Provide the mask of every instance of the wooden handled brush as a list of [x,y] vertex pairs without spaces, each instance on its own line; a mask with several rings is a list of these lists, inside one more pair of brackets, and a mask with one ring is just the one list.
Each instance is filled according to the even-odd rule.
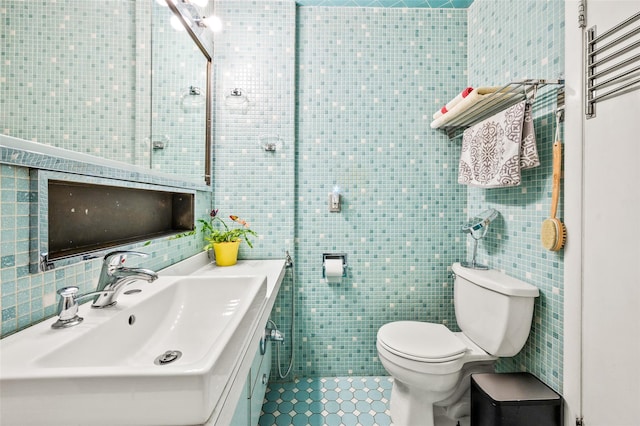
[[541,232],[541,239],[543,247],[552,251],[559,251],[564,245],[566,238],[566,227],[556,216],[559,196],[561,172],[562,152],[562,146],[560,141],[557,139],[553,146],[553,178],[551,209],[551,217],[547,219],[542,223]]

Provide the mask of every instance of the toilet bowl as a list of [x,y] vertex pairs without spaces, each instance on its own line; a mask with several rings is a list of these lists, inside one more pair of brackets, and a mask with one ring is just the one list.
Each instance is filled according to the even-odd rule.
[[412,321],[399,321],[386,324],[379,329],[377,337],[377,348],[380,360],[387,371],[394,379],[390,404],[394,425],[430,425],[426,419],[433,419],[434,404],[443,405],[447,411],[456,410],[455,415],[465,416],[468,409],[466,400],[463,407],[451,407],[460,402],[469,386],[469,378],[472,373],[493,372],[496,357],[489,355],[468,339],[461,333],[453,333],[443,325]]
[[471,373],[492,372],[495,361],[502,356],[512,356],[519,352],[528,337],[532,319],[534,298],[538,296],[538,288],[495,271],[468,270],[454,263],[454,300],[456,308],[456,317],[462,331],[454,333],[442,324],[413,321],[398,321],[385,324],[378,330],[376,346],[381,363],[394,380],[390,402],[390,411],[393,422],[398,426],[434,426],[434,406],[441,406],[449,417],[455,419],[469,415],[468,391]]

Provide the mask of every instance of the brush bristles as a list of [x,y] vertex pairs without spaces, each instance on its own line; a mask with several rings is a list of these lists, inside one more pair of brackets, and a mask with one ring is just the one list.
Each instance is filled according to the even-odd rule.
[[544,221],[541,228],[541,241],[544,248],[553,251],[559,251],[563,246],[566,239],[566,229],[563,223],[557,219],[551,218]]
[[564,245],[566,241],[567,232],[566,231],[566,227],[563,222],[558,221],[559,229],[559,235],[556,244],[552,250],[553,251],[557,251],[561,249]]

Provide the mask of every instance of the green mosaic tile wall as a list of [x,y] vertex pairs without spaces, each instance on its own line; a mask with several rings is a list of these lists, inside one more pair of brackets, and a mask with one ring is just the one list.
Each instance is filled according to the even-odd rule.
[[[136,48],[135,18],[137,2],[123,2],[119,0],[109,0],[102,2],[89,2],[69,0],[53,3],[45,1],[27,2],[12,0],[0,0],[0,57],[3,63],[2,76],[0,83],[0,131],[4,134],[120,161],[133,162],[136,110],[136,76],[131,64],[135,58]],[[113,38],[112,32],[116,27],[121,35]],[[99,49],[92,40],[102,40]]]
[[[295,3],[290,0],[260,0],[252,1],[220,0],[215,3],[216,14],[223,22],[224,30],[215,34],[214,45],[215,104],[214,159],[215,205],[222,216],[237,215],[250,223],[259,236],[252,250],[242,243],[239,255],[243,258],[283,258],[287,249],[294,255],[294,188],[296,179],[294,173],[295,136],[294,131],[295,109]],[[233,104],[228,98],[234,89],[240,89],[248,102],[246,109]],[[265,151],[260,144],[265,139],[277,142],[277,151]]]
[[[429,129],[431,115],[444,98],[452,97],[466,82],[466,10],[388,9],[301,7],[298,11],[297,141],[296,160],[296,228],[298,277],[296,319],[296,375],[315,376],[385,374],[374,347],[378,328],[389,321],[412,319],[447,323],[455,328],[452,300],[452,284],[447,267],[462,257],[465,245],[457,229],[465,216],[466,189],[455,183],[457,155],[444,135]],[[348,256],[348,275],[339,286],[322,281],[322,252],[345,252]],[[328,213],[327,198],[335,184],[342,189],[344,203],[342,213]]]
[[[468,191],[468,210],[471,215],[492,206],[501,213],[501,217],[480,245],[480,256],[483,262],[539,287],[541,295],[536,301],[533,329],[528,342],[522,352],[514,358],[500,361],[499,367],[501,371],[525,370],[533,373],[557,391],[562,391],[563,317],[563,252],[547,252],[539,243],[540,225],[549,214],[551,191],[551,150],[555,133],[555,96],[540,96],[534,108],[534,116],[538,149],[542,163],[540,167],[523,172],[523,183],[519,187],[487,190],[472,188]],[[519,2],[517,8],[503,8],[498,0],[475,1],[469,9],[469,85],[502,85],[511,80],[527,78],[562,79],[564,67],[564,4],[562,0],[544,1],[530,0]],[[558,216],[563,217],[561,201]]]
[[[454,232],[462,219],[478,210],[493,206],[503,213],[481,250],[481,256],[494,267],[541,287],[531,339],[520,356],[501,362],[500,370],[531,370],[558,391],[562,386],[562,255],[542,252],[538,243],[539,224],[548,208],[550,151],[548,141],[553,140],[552,101],[539,101],[534,112],[543,167],[526,173],[524,185],[516,189],[485,191],[465,188],[451,183],[455,181],[459,143],[442,140],[437,132],[424,131],[425,145],[408,145],[402,141],[412,138],[402,133],[403,121],[392,121],[401,115],[411,120],[411,114],[425,105],[428,110],[468,83],[463,78],[452,83],[445,78],[465,75],[463,64],[460,72],[451,72],[448,65],[430,69],[429,81],[442,74],[438,94],[416,96],[425,103],[393,103],[391,108],[376,109],[389,90],[400,94],[395,78],[371,84],[371,73],[380,69],[393,78],[395,67],[410,70],[390,51],[370,40],[369,23],[384,16],[386,28],[385,41],[390,45],[403,39],[396,31],[411,12],[403,9],[397,16],[381,10],[302,8],[298,10],[298,41],[296,187],[297,296],[296,301],[296,361],[293,372],[300,375],[377,374],[380,367],[375,358],[375,332],[381,323],[404,318],[446,321],[455,329],[445,265],[466,256],[456,252],[466,242]],[[474,6],[485,15],[481,20],[477,15],[469,16],[469,38],[479,35],[469,49],[469,85],[503,84],[505,79],[530,77],[559,78],[562,71],[561,3],[530,3],[516,12],[515,28],[478,26],[499,9],[499,2],[486,1]],[[450,229],[446,236],[433,231],[429,218],[420,216],[419,205],[398,182],[413,179],[409,168],[397,168],[402,159],[422,165],[423,181],[414,182],[428,199],[445,208],[437,215]],[[321,253],[327,251],[347,252],[350,257],[350,275],[341,286],[329,287],[321,281]],[[345,213],[331,215],[326,212],[326,195],[336,183],[344,189]],[[273,315],[288,329],[290,285],[286,285]],[[447,252],[441,269],[429,265],[429,258],[438,256],[438,251]],[[378,235],[389,247],[386,255],[380,254]],[[373,86],[377,90],[367,102],[360,98]],[[426,241],[419,242],[402,239],[408,235],[421,235]],[[422,59],[433,59],[433,44],[428,52],[423,51]],[[376,53],[385,57],[384,65],[375,62]],[[419,252],[419,258],[412,266],[411,255]],[[361,13],[367,17],[363,23],[354,16]],[[439,175],[445,183],[429,182]],[[389,142],[369,146],[371,140]],[[420,88],[419,82],[402,87]],[[465,47],[460,54],[466,64]],[[364,54],[371,45],[378,49]],[[493,72],[486,62],[500,69]],[[510,61],[505,51],[515,55]],[[424,137],[413,134],[414,141]]]
[[[216,36],[216,128],[215,135],[216,205],[228,213],[244,215],[263,236],[252,251],[243,247],[242,257],[280,257],[286,249],[295,256],[296,282],[287,277],[271,316],[286,334],[291,326],[291,291],[295,292],[295,376],[366,374],[386,374],[377,359],[375,336],[380,325],[397,319],[420,319],[445,322],[456,328],[451,300],[452,289],[447,266],[463,257],[464,243],[457,230],[465,216],[466,189],[454,183],[457,156],[445,136],[428,128],[432,111],[466,84],[466,11],[458,10],[297,7],[297,17],[290,1],[246,2],[217,1],[215,10],[225,24],[225,30]],[[322,279],[322,252],[347,252],[349,263],[348,277],[340,285],[327,285]],[[223,103],[228,90],[240,86],[251,101],[245,114]],[[260,134],[279,134],[284,145],[270,154],[260,150],[257,141]],[[344,204],[342,213],[328,213],[327,198],[334,185],[342,187]],[[284,368],[290,353],[290,344],[281,349],[281,363]],[[286,118],[295,113],[295,124]]]
[[[216,100],[215,107],[214,157],[215,205],[223,215],[236,214],[250,222],[253,229],[260,234],[252,250],[243,244],[239,255],[244,258],[283,258],[287,250],[297,263],[295,232],[295,202],[296,180],[295,169],[296,137],[295,133],[296,13],[295,3],[291,0],[260,0],[256,1],[216,0],[215,11],[224,24],[223,31],[215,34],[214,67]],[[291,297],[293,274],[289,271],[285,277],[271,317],[290,340]],[[240,89],[249,102],[245,109],[227,101],[233,89]],[[283,371],[286,371],[291,347],[290,343],[286,346],[280,346]],[[277,142],[277,151],[267,152],[259,144],[264,138]],[[274,361],[272,377],[277,377],[277,367]]]

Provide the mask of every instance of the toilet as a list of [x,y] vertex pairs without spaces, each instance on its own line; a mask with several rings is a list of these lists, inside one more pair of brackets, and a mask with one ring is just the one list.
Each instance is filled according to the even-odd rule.
[[384,367],[394,380],[390,402],[390,412],[393,423],[397,426],[434,426],[434,414],[444,413],[450,419],[464,418],[470,413],[469,391],[471,374],[493,372],[497,358],[514,356],[522,349],[529,335],[533,316],[534,300],[539,294],[539,288],[494,270],[480,270],[463,267],[459,262],[451,266],[454,274],[454,293],[455,315],[461,332],[453,332],[441,324],[413,321],[398,321],[385,324],[377,332],[377,345],[378,356]]

